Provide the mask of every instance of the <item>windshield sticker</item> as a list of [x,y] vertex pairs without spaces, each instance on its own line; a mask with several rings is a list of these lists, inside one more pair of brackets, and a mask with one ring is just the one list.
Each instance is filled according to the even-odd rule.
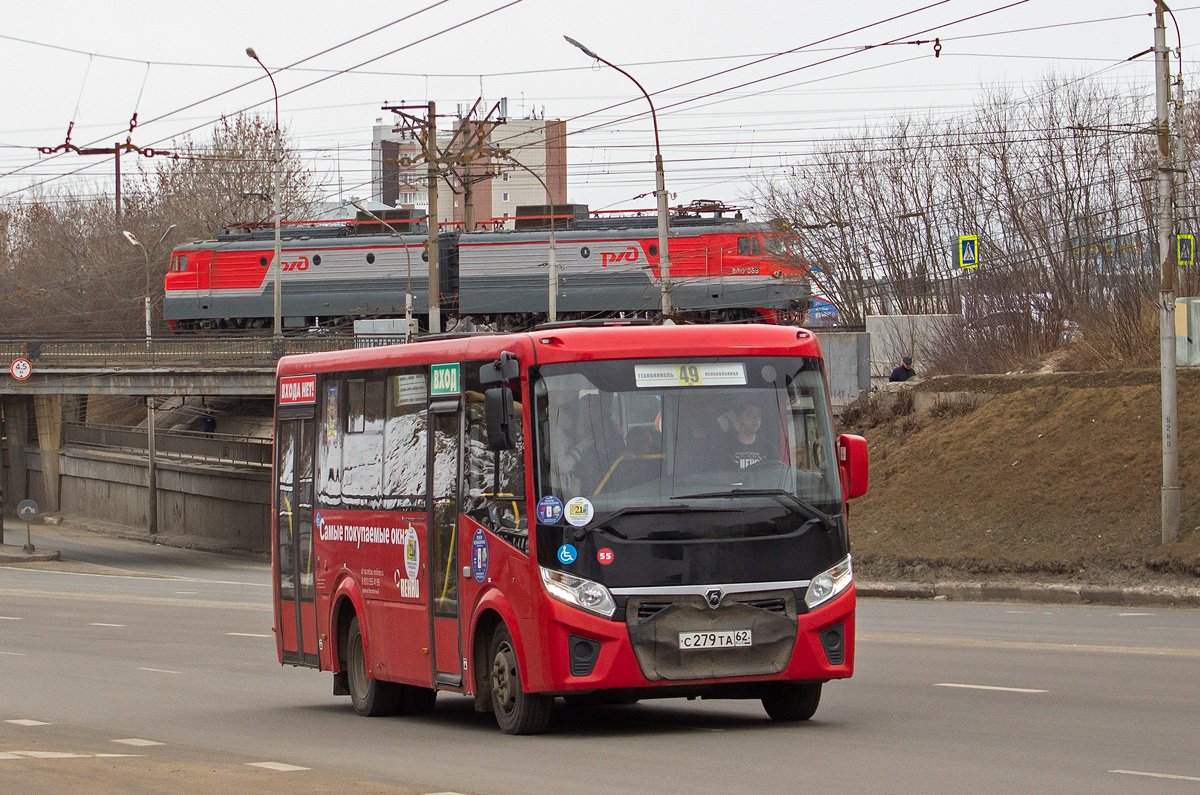
[[688,387],[693,386],[738,386],[747,384],[745,365],[739,362],[732,363],[635,365],[635,383],[638,388]]
[[608,565],[612,563],[614,559],[614,552],[609,548],[603,548],[597,551],[597,560],[602,565]]
[[545,524],[555,524],[559,522],[563,515],[563,502],[556,497],[551,495],[542,498],[537,505],[537,513],[539,521]]
[[568,565],[574,562],[577,558],[577,550],[572,544],[564,544],[558,549],[557,558],[561,564]]
[[487,574],[489,559],[488,542],[483,528],[477,528],[473,536],[471,554],[471,569],[474,579],[478,583],[484,582]]
[[577,527],[581,527],[587,524],[593,519],[595,511],[591,502],[586,497],[575,497],[567,502],[565,508],[566,521],[573,526]]

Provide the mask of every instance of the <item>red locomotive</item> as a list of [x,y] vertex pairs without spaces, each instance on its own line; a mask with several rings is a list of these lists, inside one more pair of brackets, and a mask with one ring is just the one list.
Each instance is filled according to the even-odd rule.
[[[364,221],[331,228],[289,226],[282,232],[282,313],[285,329],[340,323],[353,319],[404,316],[407,292],[413,294],[413,311],[424,322],[429,278],[426,238],[410,220],[398,235],[360,214]],[[775,239],[768,224],[682,213],[671,218],[670,259],[673,304],[678,315],[692,320],[781,322],[801,319],[811,300],[807,273],[785,265],[772,251]],[[556,257],[559,268],[558,313],[562,319],[619,316],[654,316],[660,306],[661,278],[656,223],[654,215],[588,218],[586,211],[571,207],[556,210]],[[477,232],[442,232],[439,237],[440,304],[444,314],[505,330],[525,328],[545,318],[548,304],[549,231],[545,216],[523,220],[519,214],[517,231]],[[274,311],[273,229],[258,228],[176,247],[165,281],[164,317],[175,330],[270,328]]]

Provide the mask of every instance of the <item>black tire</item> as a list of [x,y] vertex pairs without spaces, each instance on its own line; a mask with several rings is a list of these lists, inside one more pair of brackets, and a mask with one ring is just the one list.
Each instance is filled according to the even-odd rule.
[[783,682],[770,685],[761,698],[763,706],[770,718],[776,721],[788,722],[809,720],[815,713],[819,705],[822,688],[822,683],[794,682]]
[[437,691],[433,689],[410,685],[402,685],[403,691],[399,712],[403,715],[427,715],[432,711],[436,701]]
[[352,703],[356,712],[361,716],[374,717],[396,714],[399,710],[404,692],[404,686],[394,683],[377,680],[370,677],[366,667],[364,648],[359,620],[354,616],[349,626],[347,638],[347,677]]
[[514,735],[542,734],[548,728],[554,698],[543,694],[526,693],[521,686],[519,667],[511,635],[504,625],[500,624],[495,631],[489,648],[491,699],[497,723],[504,733]]

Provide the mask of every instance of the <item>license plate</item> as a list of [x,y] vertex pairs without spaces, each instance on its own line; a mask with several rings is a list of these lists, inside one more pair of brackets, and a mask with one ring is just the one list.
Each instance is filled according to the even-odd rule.
[[750,630],[740,630],[700,632],[679,632],[679,647],[683,650],[719,648],[747,647],[752,645],[752,634]]

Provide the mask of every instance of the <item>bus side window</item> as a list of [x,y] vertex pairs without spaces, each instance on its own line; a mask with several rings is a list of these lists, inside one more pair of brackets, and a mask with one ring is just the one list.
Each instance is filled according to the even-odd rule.
[[382,467],[384,442],[385,384],[381,378],[348,380],[347,385],[347,404],[346,432],[343,442],[343,474],[342,491],[343,503],[347,506],[380,509],[382,501]]
[[342,434],[340,404],[340,381],[336,380],[325,381],[319,413],[317,472],[318,504],[323,507],[336,507],[341,505],[342,459]]
[[399,374],[392,373],[387,379],[386,412],[383,453],[383,482],[384,508],[390,510],[424,510],[426,486],[427,391],[424,368],[418,371],[403,371]]
[[468,365],[466,383],[466,401],[465,490],[464,513],[523,552],[528,552],[528,519],[525,515],[525,494],[523,404],[518,393],[513,403],[516,420],[516,447],[499,453],[500,472],[498,492],[496,488],[496,454],[487,447],[483,387],[477,375],[483,362]]

